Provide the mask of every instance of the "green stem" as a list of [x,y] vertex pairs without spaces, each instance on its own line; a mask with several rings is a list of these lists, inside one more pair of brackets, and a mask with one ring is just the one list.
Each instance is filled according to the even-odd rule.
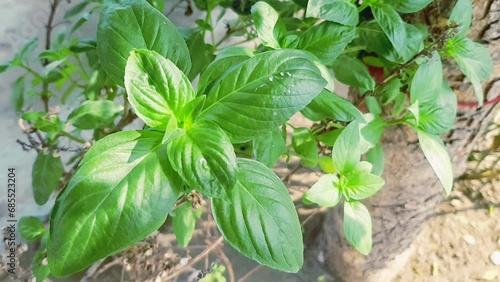
[[58,133],[61,136],[63,136],[68,138],[76,142],[83,144],[84,144],[88,142],[80,138],[70,134],[63,130]]

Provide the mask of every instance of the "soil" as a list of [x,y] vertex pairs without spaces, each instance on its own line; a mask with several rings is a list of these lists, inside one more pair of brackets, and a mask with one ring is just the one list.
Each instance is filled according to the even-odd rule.
[[[414,244],[414,254],[404,270],[400,273],[395,281],[399,282],[414,281],[431,282],[458,281],[500,281],[500,266],[498,260],[500,249],[500,176],[493,177],[487,174],[500,171],[500,152],[497,147],[483,162],[473,161],[469,163],[468,178],[478,178],[478,172],[485,172],[481,178],[456,181],[454,192],[436,210],[425,229]],[[36,154],[23,152],[15,140],[23,137],[17,126],[17,118],[10,105],[11,90],[9,86],[15,79],[15,74],[0,75],[0,121],[0,131],[4,133],[0,138],[0,155],[2,171],[6,171],[6,166],[17,166],[23,181],[18,194],[19,211],[18,216],[29,215],[46,216],[52,203],[40,208],[32,200],[30,186],[31,166]],[[25,1],[5,0],[0,5],[0,63],[10,58],[24,41],[34,36],[43,34],[43,27],[38,19],[46,14],[46,0],[29,0]],[[285,274],[262,267],[245,281],[328,281],[326,275],[310,258],[302,271],[297,274]],[[169,253],[168,258],[176,263],[183,263],[182,259],[194,256],[202,250],[192,247],[189,251],[173,246],[174,241],[172,236],[158,235],[150,247],[142,243],[141,247],[135,247],[138,254],[151,247],[156,254]],[[231,262],[237,279],[254,268],[256,264],[238,254],[226,245],[223,250]],[[316,172],[302,168],[291,180],[290,185],[299,192],[307,187],[307,183],[318,176]],[[208,259],[191,267],[179,281],[187,281],[188,277],[195,277],[200,270],[206,269],[210,262],[214,261],[221,255],[215,254]],[[122,281],[120,265],[109,266],[102,277],[91,281]],[[491,130],[477,148],[480,152],[491,148],[494,137],[500,135],[500,129]],[[6,215],[4,211],[6,201],[3,192],[0,196],[0,227],[4,225]],[[294,168],[296,163],[281,166],[277,172],[282,176]],[[0,270],[0,281],[13,281],[8,275]],[[80,281],[83,274],[63,281]],[[207,244],[204,240],[197,237],[193,244]],[[180,12],[172,16],[185,21],[184,15]],[[500,125],[500,110],[495,122]],[[180,256],[172,255],[171,250],[176,251]],[[5,176],[1,173],[0,181],[5,180]],[[205,226],[199,225],[201,233]]]

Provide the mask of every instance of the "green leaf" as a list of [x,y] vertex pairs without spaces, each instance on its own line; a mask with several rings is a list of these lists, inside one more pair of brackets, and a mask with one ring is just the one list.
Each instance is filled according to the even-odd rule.
[[451,192],[453,185],[453,178],[452,165],[449,156],[442,140],[437,136],[429,134],[420,130],[417,130],[418,137],[420,146],[425,156],[438,177],[447,195]]
[[382,113],[382,109],[377,99],[378,98],[376,98],[372,96],[369,96],[365,98],[365,103],[370,113],[374,114],[375,115],[379,115]]
[[415,102],[408,107],[408,111],[414,116],[416,124],[418,127],[420,120],[419,104],[419,100],[416,100]]
[[253,140],[253,153],[256,160],[264,164],[268,167],[272,168],[277,162],[279,158],[282,154],[286,152],[286,146],[285,139],[282,132],[279,128],[275,128],[274,130]]
[[333,174],[326,174],[321,177],[304,195],[304,200],[315,203],[321,206],[328,207],[333,207],[337,205],[341,200],[342,196],[337,185],[338,185],[339,180],[337,176]]
[[359,125],[357,121],[352,121],[342,132],[337,139],[333,147],[332,152],[332,157],[335,168],[341,175],[345,175],[353,171],[360,160],[360,134]]
[[237,168],[236,157],[231,142],[222,129],[217,125],[208,121],[197,121],[190,128],[186,130],[186,134],[170,142],[167,147],[168,154],[171,165],[191,188],[196,190],[205,196],[210,197],[224,197],[228,191],[234,186],[236,180]]
[[116,1],[105,1],[101,12],[97,35],[97,40],[98,44],[97,49],[101,63],[104,69],[114,82],[122,86],[124,85],[125,68],[127,63],[127,59],[132,49],[141,49],[154,50],[171,61],[186,74],[191,67],[190,54],[185,42],[181,35],[173,24],[160,12],[144,1],[128,0],[118,0]]
[[21,49],[15,56],[13,63],[15,65],[21,65],[23,61],[25,61],[31,53],[32,52],[38,47],[38,38],[34,38],[25,43],[25,44]]
[[146,1],[150,4],[160,12],[163,13],[165,9],[165,0],[148,0]]
[[19,78],[18,78],[14,84],[13,83],[12,94],[12,104],[16,112],[17,113],[18,113],[22,112],[24,104],[25,86],[25,77],[23,76]]
[[386,125],[384,121],[380,115],[366,114],[365,115],[366,122],[362,123],[361,122],[360,131],[362,137],[360,141],[360,152],[361,154],[365,153],[369,149],[374,147],[375,145],[380,143],[380,139],[384,131]]
[[320,59],[322,63],[327,64],[334,60],[344,51],[346,47],[356,36],[356,31],[354,27],[345,26],[330,22],[325,21],[308,29],[299,36],[298,44],[296,48],[310,52]]
[[54,191],[57,187],[59,183],[59,179],[63,176],[64,170],[61,160],[59,156],[54,156],[54,152],[48,152],[40,151],[33,165],[32,177],[32,181],[33,193],[35,201],[38,205],[44,205],[48,200],[50,196]]
[[399,56],[404,57],[408,51],[407,46],[407,34],[405,24],[397,12],[391,6],[384,4],[379,4],[371,6],[371,8],[375,19],[382,29],[396,51]]
[[430,134],[439,135],[451,130],[454,126],[457,113],[457,98],[454,92],[450,87],[445,79],[443,79],[439,95],[434,101],[426,104],[419,104],[418,115],[419,115],[418,126],[420,129]]
[[372,168],[371,173],[375,175],[381,176],[383,172],[385,165],[385,155],[382,147],[380,143],[378,144],[377,144],[367,152],[366,157],[366,161],[367,161],[372,164]]
[[34,240],[40,239],[45,233],[44,224],[39,218],[32,216],[28,216],[30,217],[23,217],[18,221],[19,232],[22,238],[29,241]]
[[219,55],[216,58],[206,69],[201,75],[199,80],[198,85],[197,95],[199,96],[204,94],[208,94],[216,84],[217,80],[231,72],[235,69],[241,64],[250,58],[247,54],[240,54],[242,55],[234,54],[229,54],[229,56],[220,58]]
[[328,146],[333,147],[334,144],[343,129],[341,128],[326,132],[316,136],[317,141],[321,142]]
[[308,128],[294,128],[292,139],[292,146],[296,153],[301,159],[302,164],[309,167],[317,167],[319,160],[319,155],[317,143],[313,134],[309,130]]
[[382,188],[385,182],[381,177],[364,171],[356,170],[349,175],[347,181],[343,190],[346,195],[346,198],[356,200],[362,200],[371,196],[372,196]]
[[84,1],[82,2],[77,4],[72,7],[66,11],[64,15],[64,19],[67,20],[73,17],[82,12],[83,12],[90,2],[86,1]]
[[424,104],[428,102],[436,99],[442,87],[443,75],[443,68],[440,57],[437,51],[433,51],[432,57],[428,58],[425,62],[420,65],[417,70],[412,81],[410,91],[412,104],[418,100],[420,104]]
[[92,129],[109,127],[113,125],[114,119],[118,117],[123,111],[123,106],[112,101],[107,100],[103,100],[93,101],[88,100],[83,102],[80,106],[71,113],[68,118],[68,122],[78,128],[83,129]]
[[272,6],[262,1],[260,1],[252,6],[251,11],[252,16],[257,33],[258,36],[263,45],[277,50],[280,46],[279,42],[286,34],[286,28],[284,24],[281,20],[278,13],[274,10]]
[[203,37],[202,32],[195,32],[186,42],[189,49],[191,55],[192,67],[188,75],[188,79],[192,80],[199,74],[214,60],[215,56],[213,53],[214,49],[213,45],[205,44]]
[[389,81],[381,90],[380,96],[380,100],[382,105],[385,106],[392,102],[400,95],[401,95],[401,90],[402,84],[400,79],[394,78]]
[[43,242],[42,245],[42,249],[36,252],[33,258],[32,263],[32,272],[36,279],[36,282],[41,282],[46,281],[46,278],[50,275],[50,271],[49,266],[45,263],[46,251],[44,246],[43,248]]
[[7,71],[8,70],[12,67],[12,63],[10,62],[6,62],[8,63],[1,64],[0,67],[0,74]]
[[283,124],[294,114],[305,107],[313,98],[319,94],[326,84],[315,64],[311,62],[303,51],[295,50],[276,50],[259,54],[239,64],[215,82],[207,95],[207,100],[199,118],[212,120],[221,126],[228,135],[233,143],[242,143],[256,138]]
[[227,199],[212,199],[212,209],[214,218],[219,229],[228,243],[242,254],[268,267],[288,272],[296,272],[303,266],[303,245],[301,228],[296,210],[286,187],[272,171],[261,163],[247,159],[238,159],[239,171],[235,187],[230,191]]
[[162,225],[178,198],[180,182],[169,166],[164,147],[160,147],[163,134],[155,131],[126,131],[113,134],[97,141],[87,153],[81,163],[79,168],[66,187],[58,197],[50,218],[50,235],[48,245],[48,261],[52,274],[57,277],[67,276],[83,269],[97,261],[118,252],[143,239]]
[[337,94],[324,90],[315,98],[302,110],[302,114],[303,114],[309,119],[313,121],[319,121],[324,119],[329,118],[333,120],[344,121],[349,122],[353,120],[364,121],[363,116],[359,109],[355,107],[352,103],[340,97]]
[[390,0],[392,1],[387,1],[387,5],[388,4],[395,8],[398,12],[403,13],[414,13],[419,11],[423,9],[433,1],[431,0]]
[[372,245],[372,227],[371,218],[368,210],[362,203],[355,201],[351,202],[344,202],[344,233],[347,239],[352,246],[362,254],[367,255],[371,251]]
[[462,71],[472,83],[480,106],[482,106],[484,98],[481,82],[487,80],[493,72],[493,61],[487,49],[482,45],[473,41],[468,38],[459,36],[447,42],[448,51],[455,60]]
[[[363,63],[357,59],[352,58],[346,55],[342,55],[334,61],[332,65],[334,72],[335,78],[339,81],[347,85],[361,88],[369,90],[374,90],[376,84],[373,78],[370,74],[367,67]],[[345,66],[349,66],[348,70]]]
[[85,39],[81,39],[73,44],[69,47],[70,51],[74,52],[75,53],[82,53],[95,50],[97,46],[97,42],[95,39],[91,38],[87,38]]
[[196,96],[188,78],[169,60],[154,51],[142,50],[134,50],[130,55],[127,64],[125,78],[125,85],[128,95],[128,100],[138,116],[149,126],[161,130],[165,130],[169,120],[172,115],[178,115],[186,104]]
[[193,233],[195,229],[196,219],[200,217],[196,213],[192,208],[191,204],[189,202],[181,205],[175,209],[172,222],[174,231],[178,244],[183,247],[187,247],[192,238]]
[[457,30],[457,34],[465,36],[467,32],[470,28],[472,24],[473,10],[472,4],[472,0],[458,0],[452,10],[449,18],[449,22],[455,22],[458,26]]
[[329,21],[338,23],[349,26],[356,26],[359,21],[358,10],[354,4],[347,0],[309,0],[306,11],[306,17],[313,17],[323,19]]

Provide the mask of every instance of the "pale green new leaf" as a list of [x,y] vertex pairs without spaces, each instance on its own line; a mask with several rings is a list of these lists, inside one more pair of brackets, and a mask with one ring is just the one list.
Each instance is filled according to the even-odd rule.
[[337,139],[333,147],[332,152],[332,157],[335,169],[342,175],[345,175],[353,171],[360,160],[360,134],[359,125],[357,121],[352,121],[342,132]]
[[319,155],[317,143],[314,136],[311,131],[307,128],[294,128],[292,139],[292,146],[295,152],[301,159],[302,164],[306,166],[313,167],[317,166],[319,159]]
[[294,114],[302,109],[323,90],[326,84],[325,80],[321,77],[321,73],[314,63],[309,60],[307,54],[298,50],[276,50],[259,54],[241,63],[224,74],[221,78],[214,82],[207,95],[207,100],[199,118],[211,120],[217,123],[228,135],[233,143],[244,143],[265,134],[284,123]]
[[282,154],[286,152],[286,146],[285,139],[282,132],[279,128],[275,128],[275,129],[268,133],[264,135],[253,140],[253,153],[256,160],[261,162],[267,166],[271,168],[276,164],[279,158]]
[[288,272],[297,272],[303,266],[303,245],[301,228],[296,210],[287,189],[274,172],[262,164],[248,159],[238,159],[239,171],[235,187],[228,192],[229,196],[225,199],[212,199],[212,209],[214,218],[219,229],[228,243],[241,253],[263,265],[276,269]]
[[59,184],[59,180],[62,176],[64,172],[63,164],[60,157],[54,155],[54,152],[50,151],[51,152],[40,151],[33,165],[32,176],[32,184],[33,194],[35,201],[38,205],[44,205],[48,200],[50,196],[55,190]]
[[371,250],[372,246],[372,224],[370,215],[368,210],[362,203],[355,201],[351,202],[344,202],[344,234],[349,243],[354,246],[354,248],[366,256]]
[[83,129],[88,129],[103,128],[107,127],[112,126],[114,120],[123,110],[123,106],[112,101],[108,100],[100,100],[96,101],[88,100],[84,102],[68,116],[68,122],[78,128]]
[[299,36],[298,44],[296,48],[310,52],[320,59],[322,63],[327,64],[336,59],[345,49],[347,45],[353,40],[356,35],[355,27],[345,26],[331,22],[325,21],[308,29]]
[[164,148],[160,147],[163,133],[154,131],[127,131],[113,134],[97,141],[86,154],[77,171],[57,199],[50,218],[50,234],[48,244],[48,262],[52,274],[57,277],[68,276],[85,268],[95,262],[120,251],[143,239],[161,226],[178,198],[181,182],[169,166]]
[[429,134],[420,130],[417,130],[419,142],[423,152],[428,161],[438,177],[447,195],[451,192],[453,185],[453,178],[452,165],[449,156],[442,140],[437,136]]
[[385,155],[382,147],[380,143],[378,144],[377,144],[367,152],[366,157],[366,161],[372,164],[372,168],[371,173],[380,176],[382,175],[385,165]]
[[326,174],[321,177],[304,195],[304,200],[315,203],[321,206],[328,207],[332,207],[337,205],[341,201],[342,196],[337,185],[339,180],[337,176],[333,174]]
[[124,85],[125,69],[130,52],[134,49],[141,49],[154,50],[171,61],[181,70],[185,73],[188,73],[191,67],[191,63],[189,51],[185,42],[182,36],[174,25],[159,11],[150,5],[146,1],[126,0],[118,0],[114,1],[105,1],[101,13],[97,33],[97,49],[102,66],[108,75],[112,78],[114,82],[122,86]]
[[417,70],[411,83],[410,93],[411,97],[411,103],[413,104],[418,100],[420,104],[424,104],[436,99],[442,87],[443,75],[443,68],[440,57],[436,50],[432,55],[432,56],[419,66]]
[[358,11],[356,6],[350,1],[345,0],[309,0],[306,11],[306,17],[313,17],[323,19],[329,21],[338,23],[349,26],[356,26],[359,21]]
[[191,127],[187,129],[185,134],[170,142],[167,146],[167,150],[170,162],[175,171],[177,171],[191,189],[195,189],[206,197],[224,197],[228,191],[234,186],[237,170],[236,157],[231,142],[222,129],[214,123],[209,121],[196,121]]
[[252,16],[258,36],[261,41],[263,45],[277,50],[280,46],[279,42],[286,34],[286,27],[280,18],[278,13],[274,10],[272,6],[263,1],[259,1],[252,6],[251,11]]
[[455,22],[458,26],[457,30],[459,35],[463,35],[465,36],[467,32],[470,28],[472,23],[473,9],[472,4],[472,0],[458,0],[452,10],[449,18],[449,22]]
[[176,208],[173,216],[172,223],[174,231],[178,244],[183,247],[187,247],[192,238],[193,233],[195,229],[196,219],[199,217],[196,211],[193,210],[190,202],[183,204]]
[[418,127],[429,134],[438,135],[442,134],[450,130],[454,127],[458,106],[457,97],[453,90],[450,87],[445,79],[443,79],[441,88],[437,98],[433,101],[426,104],[419,104],[418,114],[419,118],[418,123]]
[[195,97],[195,93],[188,78],[169,60],[154,51],[142,50],[134,50],[131,53],[126,66],[125,85],[128,95],[128,100],[138,116],[149,126],[161,130],[165,130],[171,115],[178,116],[185,105]]
[[458,36],[448,42],[449,51],[448,51],[455,60],[462,71],[472,83],[474,90],[480,106],[482,106],[484,98],[481,82],[487,80],[493,72],[493,61],[487,49],[482,45],[473,41],[469,38]]
[[358,59],[352,58],[346,55],[342,55],[334,61],[332,65],[334,72],[335,78],[339,81],[347,85],[361,88],[369,90],[374,90],[376,84],[373,78],[370,74],[366,66],[360,61]]
[[381,189],[385,183],[385,182],[381,177],[370,173],[365,171],[357,170],[349,175],[343,191],[345,192],[347,198],[355,200],[362,200],[369,197],[373,195]]

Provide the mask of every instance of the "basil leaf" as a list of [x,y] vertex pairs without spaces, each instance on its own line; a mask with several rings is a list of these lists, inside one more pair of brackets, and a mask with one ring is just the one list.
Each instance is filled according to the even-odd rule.
[[188,78],[169,60],[154,51],[142,50],[135,50],[131,52],[127,64],[125,78],[125,85],[128,95],[128,100],[138,116],[149,126],[161,130],[165,130],[169,120],[172,115],[179,115],[185,105],[196,96]]
[[433,103],[419,104],[419,117],[418,128],[430,134],[439,135],[451,130],[454,126],[457,113],[457,98],[453,90],[451,89],[446,80],[442,79],[442,86],[439,92],[439,95]]
[[173,171],[169,168],[165,152],[159,151],[163,134],[159,132],[149,131],[126,131],[110,135],[96,142],[83,159],[77,171],[64,190],[59,195],[50,217],[50,233],[48,245],[48,262],[52,274],[57,277],[67,276],[81,270],[97,261],[122,250],[147,236],[161,226],[177,200],[179,193],[179,182]]
[[25,85],[25,76],[22,76],[16,80],[12,87],[12,105],[13,105],[16,112],[17,113],[21,113],[24,105]]
[[372,168],[371,173],[375,175],[381,176],[383,172],[385,165],[385,155],[382,147],[380,143],[378,143],[366,153],[366,161],[367,161],[372,164]]
[[186,134],[170,142],[167,146],[167,151],[171,165],[190,187],[208,197],[222,197],[234,186],[237,172],[236,156],[234,152],[233,147],[229,139],[221,128],[212,122],[208,121],[196,121],[190,128],[186,130]]
[[397,12],[391,6],[384,4],[379,4],[371,6],[371,8],[375,19],[382,29],[396,51],[399,56],[405,57],[407,50],[406,44],[407,34],[405,25],[403,21]]
[[199,218],[198,214],[201,216],[201,213],[196,213],[198,212],[193,211],[191,204],[189,202],[184,204],[183,204],[176,208],[174,213],[172,222],[174,233],[176,237],[178,244],[183,247],[187,247],[192,238],[193,233],[195,229],[196,219]]
[[285,139],[282,132],[279,128],[275,128],[275,129],[268,133],[253,140],[253,152],[256,160],[264,164],[268,167],[272,168],[277,162],[280,156],[285,153],[287,149],[286,146]]
[[449,54],[453,57],[462,71],[472,83],[474,90],[480,106],[482,106],[484,98],[481,82],[487,80],[493,72],[493,62],[487,49],[482,45],[473,41],[469,38],[458,36],[448,41],[447,44]]
[[336,140],[332,150],[332,157],[335,169],[342,175],[345,175],[353,171],[360,160],[360,133],[359,126],[358,122],[352,121],[342,132]]
[[309,130],[308,128],[295,128],[293,133],[292,140],[292,146],[296,153],[301,159],[302,164],[309,167],[317,167],[319,160],[319,155],[317,143],[313,134]]
[[163,0],[147,0],[147,2],[153,6],[155,8],[162,13],[165,9],[165,1]]
[[339,203],[342,198],[342,196],[337,185],[339,180],[337,176],[333,174],[326,174],[321,177],[304,195],[304,200],[326,207],[334,207]]
[[242,63],[249,59],[249,56],[245,54],[229,54],[231,56],[219,58],[220,53],[216,58],[206,69],[201,75],[199,80],[198,85],[197,95],[199,96],[204,94],[208,94],[212,89],[212,87],[216,84],[217,80],[229,73],[238,67]]
[[330,22],[323,22],[314,26],[313,26],[300,35],[297,47],[295,48],[307,51],[315,55],[322,63],[327,64],[336,59],[345,49],[347,45],[353,40],[356,35],[356,31],[354,27],[345,26]]
[[103,128],[108,127],[112,125],[115,118],[120,115],[121,112],[123,112],[123,106],[112,101],[106,100],[102,100],[94,101],[88,100],[84,102],[68,116],[68,122],[78,128],[83,129],[88,129]]
[[429,134],[420,130],[417,130],[418,138],[420,146],[425,156],[438,177],[447,195],[451,192],[453,185],[453,178],[452,165],[449,156],[442,140],[437,136]]
[[261,41],[263,45],[277,50],[280,46],[279,42],[286,34],[286,27],[280,19],[279,15],[270,5],[262,1],[260,1],[252,6],[251,11],[252,16],[258,36]]
[[419,11],[423,9],[433,1],[431,0],[392,0],[387,2],[390,5],[399,12],[402,13],[414,13]]
[[212,209],[214,218],[219,229],[226,240],[230,245],[244,255],[268,267],[288,272],[296,272],[303,266],[303,244],[300,223],[293,203],[285,186],[271,170],[262,164],[248,159],[238,159],[239,171],[235,187],[228,192],[229,196],[225,199],[212,199]]
[[188,75],[189,80],[193,80],[199,74],[204,71],[207,66],[214,60],[215,56],[213,52],[215,48],[211,44],[206,44],[202,36],[202,32],[198,31],[198,32],[193,33],[191,37],[186,41],[188,47],[191,55],[192,67]]
[[455,22],[458,26],[457,30],[457,34],[460,35],[466,36],[467,31],[469,30],[472,24],[473,11],[472,2],[471,0],[458,0],[452,10],[449,18],[449,22]]
[[259,54],[239,64],[214,83],[209,93],[204,108],[200,114],[199,119],[206,119],[215,121],[228,135],[233,143],[242,143],[256,138],[283,124],[294,114],[306,106],[313,98],[319,94],[326,84],[315,64],[311,62],[303,51],[295,50],[276,50]]
[[320,94],[309,103],[301,112],[309,119],[313,121],[319,121],[324,119],[329,118],[333,120],[344,121],[348,122],[353,120],[364,121],[363,116],[359,109],[354,106],[353,104],[337,95],[328,91],[323,90]]
[[[369,90],[374,90],[376,84],[373,78],[370,74],[367,67],[363,63],[357,59],[352,58],[346,55],[342,55],[333,62],[332,66],[334,71],[334,75],[337,80],[347,85],[361,88]],[[349,66],[349,70],[346,70],[346,66]]]
[[19,232],[22,238],[29,241],[39,239],[45,234],[44,224],[39,218],[32,216],[28,216],[30,217],[23,217],[18,221]]
[[346,195],[348,199],[358,200],[362,200],[369,197],[373,195],[381,189],[385,183],[385,182],[381,177],[364,171],[357,170],[348,175],[347,182],[343,190]]
[[306,17],[313,17],[323,19],[329,21],[338,23],[349,26],[356,26],[359,21],[358,11],[355,5],[351,3],[347,0],[309,0],[306,11]]
[[189,51],[183,38],[174,25],[160,12],[154,8],[145,1],[127,0],[118,0],[116,1],[105,1],[101,13],[97,33],[97,49],[102,66],[106,72],[114,82],[122,86],[124,85],[125,68],[127,63],[127,59],[132,49],[141,49],[154,50],[171,61],[186,74],[191,67],[191,63]]
[[433,52],[431,59],[430,57],[423,63],[419,66],[416,72],[412,81],[410,91],[412,104],[418,100],[420,104],[424,104],[428,102],[436,99],[442,87],[443,75],[443,69],[440,57],[437,51]]
[[60,156],[54,156],[54,152],[50,151],[48,152],[40,151],[33,165],[32,178],[32,183],[33,193],[35,201],[38,205],[44,205],[48,200],[51,194],[55,191],[64,172],[64,168]]
[[355,201],[351,202],[344,202],[344,233],[349,243],[357,250],[362,254],[367,255],[371,251],[372,245],[372,224],[370,215],[368,210],[362,203]]

